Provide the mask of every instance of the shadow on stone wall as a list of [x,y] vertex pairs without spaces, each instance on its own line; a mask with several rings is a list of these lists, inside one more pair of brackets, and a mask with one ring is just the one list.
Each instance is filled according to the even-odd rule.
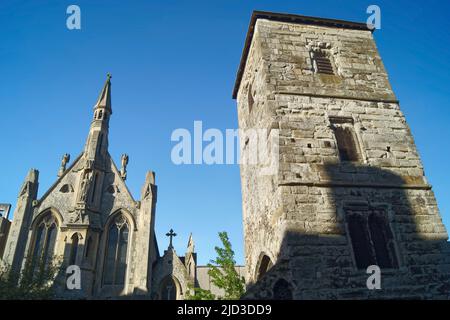
[[[316,166],[323,183],[318,189],[322,194],[316,197],[324,199],[336,214],[323,221],[319,217],[322,204],[314,197],[308,201],[315,201],[315,219],[309,220],[312,227],[299,227],[298,221],[286,221],[286,229],[275,264],[268,270],[263,270],[257,283],[250,283],[243,299],[448,299],[450,295],[450,259],[447,235],[438,212],[437,205],[432,191],[415,178],[399,176],[389,171],[367,166],[359,166],[349,163]],[[366,272],[366,265],[379,264],[381,271],[381,290],[369,290],[366,283],[369,276]],[[305,220],[303,215],[299,211],[298,216]],[[287,185],[296,188],[297,183]]]
[[[72,300],[70,299],[85,299],[92,295],[92,288],[85,285],[89,282],[84,278],[87,277],[92,276],[92,272],[87,273],[84,271],[93,269],[88,265],[84,258],[85,252],[85,246],[82,244],[77,244],[75,251],[72,245],[71,241],[66,241],[64,248],[64,256],[57,259],[59,259],[57,268],[58,272],[53,285],[56,299]],[[76,276],[72,270],[68,269],[70,265],[75,265],[79,267],[81,272],[80,277],[81,290],[75,288],[71,289],[67,286],[69,281],[72,285],[76,283],[68,277]],[[76,260],[74,261],[73,255],[76,255]]]

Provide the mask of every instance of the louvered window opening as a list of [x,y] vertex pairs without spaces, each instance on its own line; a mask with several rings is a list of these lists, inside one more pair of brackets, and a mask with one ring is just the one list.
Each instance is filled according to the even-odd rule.
[[320,52],[316,52],[315,54],[314,52],[314,58],[316,70],[316,73],[323,74],[334,75],[334,72],[333,67],[330,60],[326,55],[326,54]]

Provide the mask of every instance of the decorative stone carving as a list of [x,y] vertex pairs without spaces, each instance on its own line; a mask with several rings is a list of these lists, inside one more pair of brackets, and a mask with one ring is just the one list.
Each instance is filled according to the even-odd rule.
[[87,170],[84,171],[83,176],[80,188],[79,199],[81,202],[85,202],[87,199],[92,181],[92,173]]
[[114,222],[119,230],[120,229],[121,229],[123,225],[127,223],[127,221],[123,215],[120,215],[115,218]]
[[82,211],[78,209],[76,209],[74,210],[69,212],[69,222],[72,223],[78,223],[82,221],[82,216],[81,218],[82,212]]
[[61,177],[64,173],[66,170],[66,166],[67,164],[70,160],[70,154],[66,153],[67,154],[64,154],[61,161],[61,165],[58,173],[58,177]]
[[92,170],[94,166],[94,161],[89,159],[86,159],[85,165],[84,168],[86,170]]
[[121,171],[120,169],[121,178],[124,180],[126,180],[127,174],[127,167],[129,160],[129,158],[127,154],[122,154],[121,159]]

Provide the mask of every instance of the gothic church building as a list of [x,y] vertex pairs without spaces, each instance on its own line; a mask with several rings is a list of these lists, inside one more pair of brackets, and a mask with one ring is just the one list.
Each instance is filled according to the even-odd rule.
[[[42,259],[46,263],[55,262],[62,267],[62,271],[55,280],[55,287],[58,298],[100,298],[137,297],[157,299],[184,299],[189,284],[194,285],[198,282],[196,278],[196,255],[192,238],[190,237],[186,254],[179,258],[171,244],[160,257],[154,231],[157,190],[154,172],[147,172],[139,200],[135,200],[126,185],[128,155],[122,155],[120,170],[115,164],[108,151],[109,122],[113,113],[111,103],[111,82],[109,74],[107,80],[94,107],[91,125],[84,149],[78,157],[69,165],[70,156],[66,153],[63,157],[57,180],[42,197],[38,198],[38,185],[39,171],[32,169],[28,174],[20,191],[12,223],[9,227],[8,217],[1,217],[2,228],[9,237],[4,238],[3,261],[15,271],[21,270],[27,261],[37,261]],[[67,290],[65,268],[70,265],[78,265],[81,269],[81,290]]]

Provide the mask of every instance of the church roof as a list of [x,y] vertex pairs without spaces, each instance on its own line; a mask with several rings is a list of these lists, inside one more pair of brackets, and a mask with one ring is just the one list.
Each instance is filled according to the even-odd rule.
[[245,67],[251,44],[257,19],[264,19],[289,23],[313,25],[337,28],[372,31],[367,25],[366,23],[362,23],[342,20],[323,18],[290,14],[259,11],[253,11],[250,22],[247,34],[241,59],[232,95],[233,99],[236,99]]
[[105,108],[109,110],[111,114],[112,113],[111,102],[111,85],[110,78],[111,80],[111,76],[108,72],[107,77],[107,79],[104,86],[94,107],[94,109],[97,108]]

